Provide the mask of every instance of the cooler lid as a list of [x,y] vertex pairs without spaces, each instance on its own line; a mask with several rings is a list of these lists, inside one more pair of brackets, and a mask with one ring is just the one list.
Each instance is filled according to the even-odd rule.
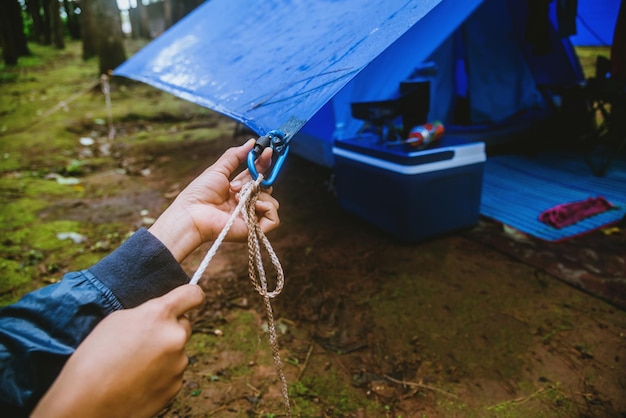
[[444,137],[436,145],[423,149],[412,148],[408,145],[391,145],[381,141],[376,137],[359,138],[335,141],[333,148],[334,155],[376,167],[404,174],[415,174],[445,169],[472,164],[483,163],[486,159],[484,142],[475,142],[467,143],[457,139]]

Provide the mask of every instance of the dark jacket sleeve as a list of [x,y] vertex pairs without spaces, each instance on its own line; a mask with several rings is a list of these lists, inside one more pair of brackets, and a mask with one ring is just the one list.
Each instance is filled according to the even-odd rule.
[[0,309],[0,410],[7,416],[26,416],[53,382],[68,358],[75,349],[104,317],[116,310],[134,307],[150,299],[164,294],[176,287],[190,280],[166,247],[146,230],[141,228],[116,250],[89,269],[66,274],[60,282],[37,290],[26,295],[16,303]]

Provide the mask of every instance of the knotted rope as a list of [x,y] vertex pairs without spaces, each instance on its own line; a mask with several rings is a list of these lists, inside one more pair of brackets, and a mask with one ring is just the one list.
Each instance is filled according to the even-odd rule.
[[[281,382],[283,399],[287,410],[287,416],[291,418],[291,411],[288,393],[288,386],[284,373],[279,351],[278,341],[271,303],[271,299],[279,295],[284,285],[284,273],[280,262],[268,239],[259,226],[256,215],[255,206],[260,190],[260,186],[263,176],[259,175],[256,181],[251,181],[244,185],[239,193],[239,202],[224,227],[207,253],[190,281],[191,284],[197,284],[207,267],[219,248],[236,219],[240,213],[248,228],[248,247],[249,251],[248,264],[249,277],[256,291],[260,294],[264,301],[268,323],[269,339],[276,371]],[[277,275],[275,289],[269,292],[262,257],[262,247],[266,251],[270,258]]]

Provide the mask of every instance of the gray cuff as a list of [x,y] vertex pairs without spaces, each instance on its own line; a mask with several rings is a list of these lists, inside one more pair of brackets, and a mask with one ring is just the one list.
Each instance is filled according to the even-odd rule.
[[170,252],[160,241],[144,228],[136,232],[118,248],[89,269],[92,274],[109,288],[125,308],[131,308],[153,298],[158,297],[181,285],[189,282],[189,278]]

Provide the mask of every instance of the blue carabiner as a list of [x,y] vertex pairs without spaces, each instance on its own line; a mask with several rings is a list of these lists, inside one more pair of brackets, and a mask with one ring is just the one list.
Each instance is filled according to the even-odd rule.
[[261,181],[260,185],[264,188],[268,188],[272,186],[279,172],[288,153],[290,139],[286,134],[279,130],[272,130],[265,135],[257,139],[255,146],[249,153],[247,159],[247,163],[252,179],[257,181],[259,174],[255,166],[255,161],[261,154],[266,147],[271,147],[276,158],[270,171],[266,178]]

